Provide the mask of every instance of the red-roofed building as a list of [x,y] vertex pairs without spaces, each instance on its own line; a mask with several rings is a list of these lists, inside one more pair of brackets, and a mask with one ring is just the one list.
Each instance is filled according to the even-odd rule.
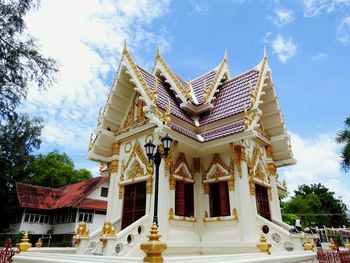
[[109,177],[101,176],[59,188],[51,188],[16,182],[16,191],[17,195],[9,210],[12,218],[10,225],[10,232],[29,231],[35,235],[54,235],[56,241],[71,241],[79,222],[86,222],[91,232],[102,226],[105,219],[108,197]]

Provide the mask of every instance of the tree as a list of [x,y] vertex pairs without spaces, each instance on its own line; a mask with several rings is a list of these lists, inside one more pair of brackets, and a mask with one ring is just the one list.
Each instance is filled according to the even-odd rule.
[[295,195],[288,201],[283,203],[282,208],[283,214],[293,214],[301,218],[303,226],[310,226],[311,221],[322,227],[323,225],[336,227],[344,225],[350,225],[350,223],[346,216],[347,208],[345,204],[340,200],[334,197],[334,192],[332,192],[327,188],[321,184],[313,184],[310,186],[306,185],[302,185],[295,191]]
[[55,75],[58,70],[54,59],[45,57],[40,54],[37,42],[33,37],[26,33],[26,27],[23,18],[28,11],[37,6],[37,0],[2,0],[0,3],[0,117],[11,114],[22,99],[26,97],[29,85],[44,89],[50,86],[55,79]]
[[336,138],[336,141],[339,143],[345,144],[342,150],[341,157],[342,158],[341,167],[345,170],[343,171],[348,172],[350,169],[350,116],[348,116],[345,121],[345,129],[339,132]]
[[64,153],[62,154],[56,151],[54,151],[44,155],[40,154],[29,164],[26,170],[27,178],[22,181],[26,183],[56,188],[64,186],[92,178],[90,171],[83,169],[75,170],[73,161]]
[[35,149],[39,149],[41,142],[40,135],[41,137],[41,131],[43,127],[41,119],[36,117],[32,118],[25,114],[23,115],[19,115],[14,113],[1,122],[0,129],[0,190],[1,188],[0,197],[0,203],[6,203],[7,199],[15,181],[25,178],[25,170],[28,165],[34,158],[32,154]]

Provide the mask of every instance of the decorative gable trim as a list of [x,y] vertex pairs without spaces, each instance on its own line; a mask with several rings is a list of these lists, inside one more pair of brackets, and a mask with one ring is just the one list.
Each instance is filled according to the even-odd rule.
[[190,82],[186,83],[186,88],[191,92],[187,92],[184,87],[181,83],[179,79],[166,63],[160,53],[159,49],[158,48],[157,52],[155,64],[153,71],[154,75],[158,69],[163,75],[164,75],[166,79],[170,84],[172,88],[175,92],[177,96],[181,101],[183,103],[187,101],[188,100],[193,100],[192,96],[193,92],[190,86]]
[[204,88],[204,92],[203,97],[204,103],[206,102],[211,103],[219,86],[219,84],[224,76],[226,74],[229,79],[229,74],[227,58],[226,52],[223,60],[220,64],[216,72],[216,74],[213,81],[211,83],[210,87],[206,88],[205,86]]

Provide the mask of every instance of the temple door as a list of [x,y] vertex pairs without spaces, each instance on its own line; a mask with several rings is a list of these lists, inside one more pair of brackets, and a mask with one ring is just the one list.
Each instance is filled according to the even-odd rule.
[[268,192],[267,188],[256,184],[255,186],[256,194],[256,198],[257,210],[258,214],[267,219],[271,221],[271,216],[269,204]]
[[122,219],[122,230],[128,226],[140,218],[145,215],[146,201],[146,181],[135,183],[136,184],[125,185],[124,190],[123,208]]

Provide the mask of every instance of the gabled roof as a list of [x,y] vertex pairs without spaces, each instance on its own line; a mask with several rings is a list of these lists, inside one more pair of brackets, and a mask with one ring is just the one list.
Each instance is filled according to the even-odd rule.
[[70,207],[84,207],[97,210],[105,210],[107,206],[107,202],[102,200],[97,200],[86,198],[89,194],[107,180],[107,177],[97,177],[60,188],[51,188],[16,182],[17,198],[18,196],[19,205],[24,208],[28,208],[48,210]]
[[[224,58],[217,67],[192,80],[186,81],[169,68],[158,49],[153,73],[137,65],[133,60],[125,45],[120,66],[109,97],[102,119],[103,124],[99,130],[97,146],[99,150],[90,149],[89,158],[94,159],[101,155],[107,158],[111,157],[111,149],[106,145],[111,145],[114,141],[113,133],[119,135],[118,131],[121,127],[134,93],[138,92],[145,104],[144,111],[151,124],[157,126],[165,126],[181,134],[198,142],[205,142],[218,139],[242,132],[250,132],[256,136],[261,136],[263,140],[270,144],[274,153],[279,166],[294,163],[288,136],[278,104],[265,50],[263,58],[257,66],[237,76],[230,77],[226,51]],[[166,113],[169,108],[171,123],[160,119],[162,114]],[[104,131],[107,127],[111,127],[111,134]]]

